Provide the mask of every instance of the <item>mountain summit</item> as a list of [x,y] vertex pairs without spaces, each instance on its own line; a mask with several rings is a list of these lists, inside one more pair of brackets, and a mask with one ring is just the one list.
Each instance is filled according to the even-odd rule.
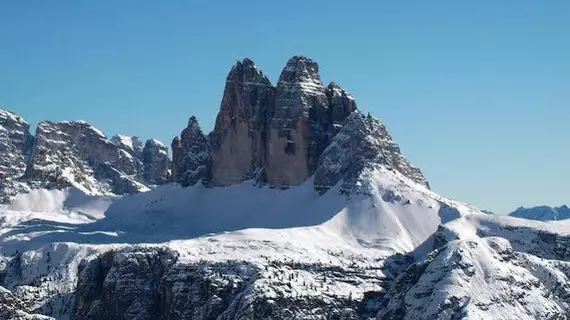
[[[209,147],[204,146],[206,137],[200,131],[189,136],[185,132],[194,131],[198,126],[194,119],[180,138],[175,138],[172,144],[174,168],[180,168],[199,160],[190,167],[198,168],[202,177],[197,177],[194,169],[189,177],[187,170],[174,170],[173,179],[186,186],[200,181],[207,186],[227,186],[253,179],[258,183],[280,188],[300,185],[321,169],[316,188],[320,192],[331,187],[327,179],[338,183],[337,178],[324,176],[338,174],[321,167],[336,161],[344,161],[345,152],[359,158],[359,153],[379,152],[368,157],[384,158],[384,163],[426,186],[427,182],[419,170],[411,165],[400,153],[399,148],[379,121],[371,118],[366,119],[358,112],[354,98],[334,82],[324,87],[320,77],[318,64],[311,59],[301,56],[294,56],[287,62],[275,87],[253,61],[247,58],[236,63],[228,74],[221,104],[214,130],[208,135]],[[342,139],[351,140],[340,146],[336,145],[328,151],[325,161],[320,158],[348,121],[351,128],[342,132]],[[193,158],[197,151],[203,156]],[[346,119],[353,113],[351,120]],[[375,137],[367,140],[366,136]]]

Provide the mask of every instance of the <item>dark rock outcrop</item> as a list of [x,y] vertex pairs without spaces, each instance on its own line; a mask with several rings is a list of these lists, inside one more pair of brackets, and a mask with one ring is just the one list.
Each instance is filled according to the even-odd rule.
[[19,185],[16,180],[22,176],[26,170],[27,160],[31,151],[33,143],[33,138],[29,132],[29,125],[25,120],[14,113],[0,109],[0,203],[8,201],[10,197],[25,190],[24,186]]
[[[343,293],[336,297],[314,295],[300,296],[282,294],[291,290],[290,279],[283,279],[282,283],[274,284],[275,295],[265,295],[266,289],[255,282],[263,279],[264,267],[244,261],[230,260],[217,262],[208,261],[180,262],[178,253],[167,248],[149,248],[128,249],[116,252],[108,252],[89,262],[80,266],[75,300],[76,305],[71,319],[197,319],[338,319],[357,320],[358,301],[343,297]],[[303,272],[316,272],[315,279],[342,277],[341,281],[354,281],[365,274],[351,273],[345,276],[337,270],[330,270],[323,267],[318,271],[318,266],[298,264]],[[270,267],[276,269],[291,270],[291,266],[272,261]]]
[[273,108],[275,91],[269,80],[254,64],[250,59],[245,59],[234,66],[227,77],[220,110],[216,120],[215,128],[211,135],[212,149],[212,186],[224,186],[239,183],[245,180],[253,178],[263,167],[266,161],[267,133],[268,116]]
[[168,153],[167,147],[159,141],[154,139],[149,139],[145,144],[142,156],[144,167],[144,180],[147,184],[154,185],[160,185],[169,181],[171,169],[170,170],[171,162]]
[[180,137],[175,137],[171,143],[173,156],[172,165],[172,181],[180,183],[183,187],[195,185],[200,180],[202,184],[207,185],[211,182],[211,166],[212,158],[210,148],[210,142],[208,137],[204,135],[196,119],[193,115],[189,120],[188,125],[182,132]]

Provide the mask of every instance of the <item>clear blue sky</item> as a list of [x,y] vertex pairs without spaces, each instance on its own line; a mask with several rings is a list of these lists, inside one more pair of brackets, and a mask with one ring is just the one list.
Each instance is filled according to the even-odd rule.
[[194,113],[207,131],[212,129],[223,91],[225,76],[237,59],[249,57],[275,82],[288,57],[297,54],[307,55],[320,63],[324,82],[335,80],[356,97],[359,108],[382,119],[409,158],[424,171],[434,190],[444,195],[502,213],[521,205],[570,203],[570,0],[528,1],[319,1],[26,1],[0,1],[0,107],[16,111],[33,124],[43,120],[87,120],[109,135],[117,133],[157,138],[168,143],[185,126],[189,116]]

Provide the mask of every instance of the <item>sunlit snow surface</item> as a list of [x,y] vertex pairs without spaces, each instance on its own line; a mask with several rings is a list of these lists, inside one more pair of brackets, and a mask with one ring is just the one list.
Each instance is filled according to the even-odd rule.
[[[368,194],[341,195],[335,188],[320,197],[314,190],[312,181],[286,190],[257,187],[248,182],[226,188],[180,187],[176,185],[166,185],[155,190],[127,197],[89,196],[76,189],[60,191],[36,190],[29,194],[18,196],[11,206],[0,207],[0,239],[3,268],[17,252],[21,257],[19,278],[4,278],[4,285],[21,299],[31,304],[34,310],[64,319],[70,316],[78,266],[82,259],[90,259],[107,250],[146,246],[164,246],[180,252],[179,262],[243,260],[262,266],[271,261],[317,263],[345,268],[359,268],[366,277],[315,286],[306,284],[321,281],[309,271],[302,274],[285,294],[348,296],[358,299],[367,291],[384,290],[382,267],[386,259],[397,253],[412,253],[419,261],[433,250],[433,235],[441,224],[456,241],[474,241],[481,244],[470,255],[478,264],[474,268],[483,273],[481,281],[491,281],[493,273],[484,273],[496,267],[488,256],[496,247],[505,245],[499,240],[489,245],[482,237],[503,237],[517,240],[519,244],[514,250],[532,250],[531,238],[540,230],[556,233],[570,232],[570,224],[551,224],[482,214],[473,207],[443,198],[393,171],[380,167],[363,173],[366,177]],[[461,286],[465,297],[485,289],[485,283],[477,282],[475,290],[454,280],[441,288],[442,293],[436,296],[444,299]],[[268,296],[275,295],[280,286],[272,286],[271,277],[262,277],[253,284]],[[484,319],[486,315],[471,311],[466,303],[466,316]],[[264,268],[266,273],[272,272],[271,268]],[[51,300],[56,293],[60,299]],[[450,248],[463,246],[459,243]]]

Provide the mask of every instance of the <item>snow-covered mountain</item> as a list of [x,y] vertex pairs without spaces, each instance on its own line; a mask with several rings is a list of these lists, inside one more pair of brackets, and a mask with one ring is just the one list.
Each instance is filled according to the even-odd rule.
[[170,162],[166,146],[153,139],[147,141],[144,148],[136,138],[117,136],[109,139],[98,129],[84,121],[62,122],[54,122],[46,121],[39,123],[34,137],[29,132],[29,125],[24,119],[9,111],[0,110],[0,183],[0,203],[10,203],[15,195],[35,189],[60,189],[73,186],[89,194],[129,194],[147,190],[154,185],[164,184],[168,181],[170,173]]
[[565,205],[559,207],[537,206],[529,208],[521,207],[510,213],[509,216],[522,218],[535,220],[546,221],[561,220],[570,219],[570,208]]
[[[569,223],[543,222],[486,214],[469,205],[433,193],[421,171],[409,162],[380,121],[357,111],[354,98],[335,84],[322,86],[316,62],[298,55],[288,61],[275,88],[249,58],[239,62],[230,70],[214,132],[205,135],[193,116],[185,129],[173,141],[172,181],[145,192],[124,196],[89,192],[84,183],[65,185],[49,184],[25,189],[0,209],[0,315],[16,319],[42,319],[39,314],[59,319],[515,319],[567,319],[570,315]],[[25,124],[10,113],[12,123],[0,140],[12,152],[2,160],[13,178],[24,174],[36,152],[30,152]],[[109,140],[100,135],[92,139],[119,152],[104,163],[129,166],[126,153],[139,160],[146,148],[136,138],[116,137]],[[93,170],[94,160],[84,158],[88,151],[76,152],[64,146],[43,152],[45,159]],[[151,161],[142,172],[166,172],[160,161]],[[162,155],[160,143],[149,143]],[[59,130],[54,131],[54,141],[61,141]],[[33,151],[42,144],[32,141]]]

